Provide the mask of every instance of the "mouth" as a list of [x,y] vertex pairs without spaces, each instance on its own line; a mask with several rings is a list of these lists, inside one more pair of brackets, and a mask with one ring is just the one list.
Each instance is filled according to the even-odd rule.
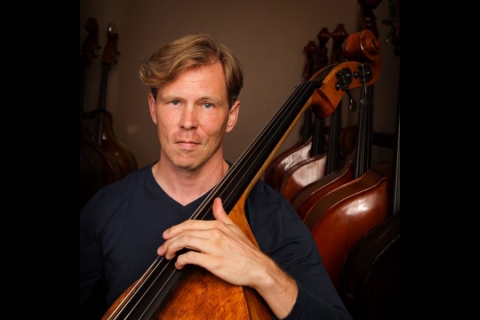
[[179,141],[175,143],[180,146],[183,149],[190,150],[195,148],[199,143],[192,141]]

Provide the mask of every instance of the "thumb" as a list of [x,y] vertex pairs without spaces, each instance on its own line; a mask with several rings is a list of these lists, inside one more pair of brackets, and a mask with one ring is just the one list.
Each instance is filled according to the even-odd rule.
[[221,198],[217,197],[219,198],[214,199],[213,208],[213,214],[215,219],[220,221],[226,224],[231,224],[233,223],[229,217],[228,216],[223,207],[222,201]]

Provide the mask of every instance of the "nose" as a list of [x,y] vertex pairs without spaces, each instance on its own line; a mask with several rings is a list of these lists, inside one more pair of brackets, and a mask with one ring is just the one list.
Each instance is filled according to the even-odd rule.
[[198,124],[197,120],[197,116],[195,108],[192,106],[188,106],[184,108],[183,109],[183,110],[180,124],[182,128],[187,130],[196,128]]

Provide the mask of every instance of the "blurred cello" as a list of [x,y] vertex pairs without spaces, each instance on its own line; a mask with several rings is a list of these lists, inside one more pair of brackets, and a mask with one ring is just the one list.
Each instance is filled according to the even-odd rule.
[[[233,316],[237,319],[271,319],[272,315],[259,297],[250,288],[234,286],[218,279],[204,269],[193,265],[179,270],[174,268],[175,259],[169,261],[159,256],[142,277],[123,293],[108,310],[102,319],[227,319]],[[298,85],[294,92],[247,149],[230,168],[222,179],[207,196],[205,200],[192,215],[191,219],[213,220],[212,207],[215,198],[220,197],[229,216],[246,234],[255,246],[256,241],[249,227],[244,212],[245,201],[251,189],[263,172],[304,112],[311,106],[316,116],[325,118],[333,112],[343,94],[335,89],[335,73],[344,68],[357,68],[358,62],[346,62],[336,66],[329,66],[319,71],[315,77]],[[354,78],[350,87],[357,87],[362,84]]]
[[[306,198],[305,193],[310,191],[303,191],[308,187],[316,184],[316,182],[322,179],[327,175],[333,172],[338,166],[339,161],[338,138],[341,123],[342,101],[330,117],[330,126],[327,152],[323,152],[323,144],[319,145],[318,149],[314,149],[319,140],[323,142],[325,131],[316,127],[324,128],[324,124],[320,119],[316,118],[314,136],[314,140],[312,148],[311,157],[298,163],[287,171],[284,175],[280,191],[285,198],[292,203],[297,198]],[[333,42],[330,64],[337,64],[343,62],[343,49],[342,45],[344,41],[348,36],[343,24],[338,24],[331,35]],[[325,58],[328,62],[325,49]]]
[[120,168],[113,156],[101,148],[94,142],[88,129],[82,122],[83,116],[84,102],[85,80],[86,70],[91,64],[96,55],[95,50],[100,48],[98,45],[98,24],[96,18],[88,18],[85,28],[89,33],[82,46],[80,57],[80,208],[104,185],[116,181],[122,177]]
[[[98,57],[94,50],[100,49],[98,42],[98,24],[96,18],[88,18],[85,27],[89,34],[82,46],[80,57],[80,209],[84,206],[97,191],[104,185],[116,181],[122,177],[120,168],[114,157],[103,149],[93,141],[91,134],[87,127],[83,124],[85,80],[86,70],[91,64],[94,58]],[[103,282],[99,282],[89,299],[82,307],[80,311],[80,319],[98,319],[105,311],[107,307],[106,302],[104,298],[107,290]]]
[[93,140],[106,151],[114,156],[122,171],[122,177],[137,169],[137,162],[132,152],[128,150],[122,142],[118,140],[113,130],[113,119],[112,115],[106,108],[108,74],[112,66],[116,64],[119,53],[117,49],[118,31],[115,25],[111,23],[108,25],[107,34],[108,40],[102,56],[102,71],[100,89],[98,100],[98,106],[95,112],[95,125],[93,135]]
[[388,218],[365,235],[351,248],[345,259],[343,268],[341,297],[350,313],[354,319],[367,320],[400,319],[400,312],[401,308],[400,295],[400,212]]
[[[267,170],[266,177],[266,182],[280,192],[283,188],[283,180],[286,172],[299,163],[309,158],[313,155],[323,152],[324,148],[324,143],[323,139],[324,133],[324,119],[315,118],[312,132],[312,115],[311,110],[307,110],[304,114],[304,126],[303,139],[302,143],[298,143],[277,156]],[[307,80],[315,73],[319,70],[325,67],[328,63],[326,44],[331,36],[327,28],[322,28],[317,35],[319,42],[318,51],[314,42],[310,41],[304,49],[307,54],[307,61],[303,79]],[[317,59],[314,59],[315,52],[317,52]],[[304,127],[308,124],[308,128]],[[314,143],[314,137],[316,138]]]
[[[342,102],[340,101],[339,105],[331,117],[330,132],[325,176],[315,180],[309,184],[307,184],[294,195],[290,201],[292,205],[302,219],[306,217],[318,201],[329,192],[334,189],[353,179],[353,158],[348,152],[345,156],[341,157],[342,144],[341,140],[346,131],[340,129],[341,123]],[[332,49],[332,62],[341,62],[345,60],[344,55],[343,42],[348,35],[345,30],[343,24],[338,24],[335,30],[332,34],[334,41],[334,45]],[[352,74],[339,74],[339,87],[346,87]],[[356,103],[349,95],[350,110],[356,111]],[[343,162],[340,163],[342,157]]]
[[349,311],[355,319],[364,320],[400,319],[401,302],[400,287],[400,251],[400,140],[400,85],[399,83],[397,114],[396,143],[394,162],[394,167],[390,211],[390,216],[383,222],[370,231],[355,243],[345,258],[342,271],[342,288],[341,297]]
[[[400,273],[401,257],[400,238],[400,68],[399,70],[399,82],[397,96],[397,118],[392,177],[393,179],[390,206],[390,217],[365,235],[351,249],[345,259],[342,272],[342,288],[341,297],[350,313],[357,320],[400,319],[401,302]],[[390,25],[394,21],[400,20],[399,11],[400,0],[391,0],[390,4],[390,17],[383,22]],[[399,57],[400,51],[396,45],[400,43],[393,43],[395,47],[394,52]],[[393,25],[391,34],[396,32]]]
[[[82,136],[80,133],[80,209],[103,184],[104,180],[103,166],[102,161],[99,155],[85,145],[81,143]],[[94,50],[96,49],[98,40],[98,25],[96,19],[90,17],[85,25],[85,29],[89,32],[84,42],[80,54],[80,130],[82,125],[82,118],[85,76],[86,70],[95,56]]]
[[[363,107],[362,114],[359,118],[360,123],[356,126],[348,126],[341,131],[339,138],[338,153],[342,155],[344,160],[339,168],[337,162],[326,169],[330,170],[326,177],[307,187],[296,197],[298,198],[292,200],[292,204],[299,215],[303,220],[312,211],[315,206],[325,195],[355,178],[358,178],[360,172],[364,172],[370,167],[371,161],[371,151],[373,139],[372,110],[371,104]],[[380,0],[359,0],[361,6],[359,31],[364,30],[370,30],[377,39],[379,34],[376,24],[376,18],[373,13],[373,9],[377,6]],[[364,88],[364,100],[373,101],[373,85],[369,85]],[[353,111],[357,108],[352,105],[352,99],[350,95],[350,109]],[[361,136],[359,136],[359,130],[361,125]],[[352,59],[357,59],[352,54]]]
[[393,190],[389,217],[358,240],[346,255],[342,270],[342,290],[340,294],[348,310],[355,319],[364,320],[400,319],[400,251],[400,132],[400,111],[398,111],[397,128],[397,145],[395,155],[395,168]]
[[[310,212],[304,218],[305,223],[312,233],[323,260],[325,268],[338,292],[341,292],[341,276],[343,261],[351,247],[365,234],[383,221],[388,217],[388,205],[389,195],[387,187],[387,177],[369,168],[368,158],[365,153],[368,148],[367,130],[368,118],[370,114],[371,102],[368,96],[367,86],[374,83],[370,79],[379,77],[379,70],[369,70],[368,65],[360,64],[357,71],[358,77],[363,84],[360,107],[359,121],[364,131],[360,133],[357,142],[357,150],[354,162],[354,180],[350,181],[328,193],[316,203]],[[363,61],[367,57],[381,61],[380,49],[381,45],[370,30],[365,30],[361,32],[363,36],[358,43],[348,40],[345,49],[345,55],[348,60]],[[361,47],[371,42],[376,51],[365,52],[364,59],[358,54],[357,46]]]

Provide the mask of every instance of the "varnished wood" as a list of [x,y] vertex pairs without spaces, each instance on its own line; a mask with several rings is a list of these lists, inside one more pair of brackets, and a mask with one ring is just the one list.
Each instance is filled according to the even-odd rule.
[[355,179],[332,191],[321,199],[305,219],[305,223],[310,230],[321,255],[325,268],[338,292],[341,290],[341,277],[343,262],[351,247],[364,235],[386,219],[389,215],[387,178],[373,170],[369,170],[359,179]]
[[282,181],[281,190],[282,195],[290,202],[301,190],[311,184],[325,176],[326,165],[327,157],[326,153],[323,153],[314,157],[310,157],[292,167],[285,173]]
[[299,149],[303,144],[307,142],[310,136],[309,134],[306,142],[302,141],[302,139],[298,140],[297,142],[287,149],[278,154],[271,162],[267,168],[265,172],[264,178],[264,182],[273,188],[277,190],[277,186],[278,184],[276,180],[276,169],[278,164],[282,159],[295,150]]
[[400,273],[400,212],[388,218],[362,237],[351,249],[345,259],[342,275],[342,287],[341,296],[348,310],[355,319],[379,320],[384,319],[400,319],[401,306]]
[[[323,151],[323,143],[325,131],[323,122],[316,121],[315,125],[322,128],[314,132],[314,138],[312,142],[312,147],[320,143],[317,150],[311,152],[311,157],[303,161],[298,163],[287,171],[284,175],[280,190],[283,196],[290,202],[300,193],[306,188],[332,173],[337,169],[340,159],[339,155],[338,138],[340,131],[342,104],[341,101],[336,109],[329,118],[330,118],[331,129],[329,135],[327,151]],[[337,64],[345,61],[343,57],[343,49],[342,44],[348,36],[343,24],[338,24],[331,36],[334,42],[332,47],[331,64]],[[319,47],[323,48],[324,60],[328,61],[324,38]],[[324,27],[322,30],[328,30]]]
[[305,187],[292,198],[291,201],[292,207],[296,210],[298,215],[303,219],[309,214],[317,203],[327,194],[337,188],[353,179],[353,168],[352,163],[353,159],[350,158],[345,161],[343,165],[335,172]]
[[113,155],[93,141],[91,134],[87,127],[82,125],[81,130],[82,137],[80,142],[81,146],[90,148],[94,152],[100,157],[102,166],[104,173],[104,185],[120,180],[124,176],[121,168],[115,157]]
[[[388,217],[388,178],[370,169],[365,153],[371,152],[367,145],[371,142],[366,138],[370,129],[368,125],[369,109],[371,105],[367,99],[362,101],[359,117],[359,126],[362,132],[358,136],[355,155],[352,164],[354,164],[353,179],[327,193],[320,198],[315,200],[315,204],[305,216],[304,221],[311,231],[322,257],[324,265],[337,291],[341,291],[341,273],[344,259],[351,247],[361,237]],[[375,59],[380,56],[379,52],[380,48],[371,37],[372,33],[369,29],[360,32],[369,37],[361,37],[359,42],[353,43],[347,40],[346,55],[349,59],[360,58],[360,52],[350,50],[356,47],[364,47],[359,44],[368,44],[373,46],[374,50],[366,49],[361,52],[366,54],[362,57],[369,57]],[[372,77],[379,78],[381,69],[377,69],[378,74],[371,74]],[[363,76],[360,69],[358,77],[362,80]],[[368,93],[362,91],[362,99]]]
[[310,156],[312,145],[312,136],[310,136],[306,143],[302,144],[297,148],[291,150],[282,157],[277,163],[274,169],[275,174],[274,183],[275,189],[280,192],[282,188],[282,181],[285,177],[285,173],[287,172],[298,163],[299,163],[311,157]]
[[102,143],[102,147],[108,152],[113,155],[119,164],[121,169],[124,176],[138,169],[138,167],[136,159],[132,152],[118,139],[113,129],[113,119],[112,115],[109,111],[105,110],[104,125],[104,139]]
[[[335,82],[337,72],[344,68],[348,68],[351,70],[358,70],[359,63],[357,61],[365,62],[372,61],[369,64],[372,70],[372,76],[370,80],[366,82],[367,86],[374,84],[380,76],[381,62],[382,58],[380,52],[382,44],[378,41],[370,30],[363,30],[348,37],[345,46],[345,58],[350,61],[342,63],[340,68],[335,72],[329,73],[327,77],[324,81],[329,82]],[[325,118],[333,113],[344,95],[344,93],[339,93],[336,87],[322,86],[312,97],[312,109],[316,117]],[[357,88],[364,85],[355,77],[349,87],[352,88]],[[318,108],[315,106],[324,106]]]
[[80,53],[80,115],[79,119],[80,131],[80,206],[81,209],[86,203],[99,189],[105,183],[105,174],[101,156],[91,149],[88,144],[85,143],[83,134],[82,133],[82,111],[83,113],[86,70],[91,64],[94,58],[98,56],[95,51],[98,47],[98,24],[96,18],[88,18],[84,28],[89,32],[83,43]]
[[132,152],[126,148],[124,144],[118,139],[113,130],[113,116],[106,108],[107,88],[109,71],[117,62],[117,56],[120,54],[117,49],[118,31],[113,24],[109,24],[107,34],[108,40],[103,52],[102,59],[102,70],[101,83],[99,93],[97,110],[95,112],[95,125],[93,135],[94,141],[109,153],[114,156],[122,171],[122,176],[125,176],[134,171],[138,168],[136,160]]

